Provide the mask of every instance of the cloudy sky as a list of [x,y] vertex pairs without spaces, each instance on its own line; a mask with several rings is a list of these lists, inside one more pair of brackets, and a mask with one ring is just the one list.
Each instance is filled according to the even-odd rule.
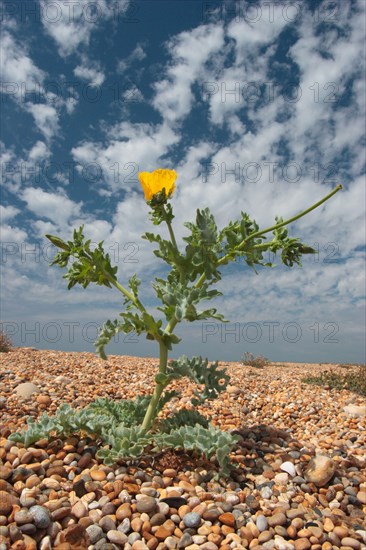
[[[153,246],[140,238],[144,232],[153,230],[136,173],[161,167],[177,169],[179,176],[172,204],[175,214],[174,227],[180,247],[187,232],[182,222],[194,220],[196,208],[210,207],[220,228],[246,211],[263,227],[272,224],[276,215],[290,217],[323,197],[340,182],[345,187],[325,205],[290,226],[290,233],[317,249],[317,254],[305,257],[302,268],[262,268],[257,274],[242,262],[223,267],[219,288],[225,295],[212,304],[231,321],[225,325],[208,322],[179,325],[176,333],[184,339],[173,351],[173,357],[199,355],[212,359],[239,361],[247,351],[278,361],[327,362],[364,362],[365,292],[365,135],[365,0],[284,1],[114,0],[37,1],[2,2],[1,83],[2,100],[1,151],[2,202],[1,211],[2,324],[15,345],[91,352],[98,327],[107,319],[117,319],[123,303],[118,293],[102,287],[75,288],[68,292],[59,267],[49,267],[54,251],[44,236],[46,232],[70,239],[73,228],[84,224],[84,233],[96,243],[103,239],[123,284],[135,271],[142,280],[141,300],[154,313],[158,304],[149,282],[163,273],[161,263],[152,253]],[[156,344],[136,335],[120,336],[106,351],[124,355],[157,356]]]

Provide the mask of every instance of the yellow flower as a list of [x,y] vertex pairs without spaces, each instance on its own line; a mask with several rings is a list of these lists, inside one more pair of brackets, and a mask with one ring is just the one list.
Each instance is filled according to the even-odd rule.
[[175,187],[175,181],[177,177],[177,173],[173,170],[167,169],[158,169],[152,172],[142,172],[138,173],[138,177],[142,186],[144,193],[146,201],[150,201],[154,195],[160,192],[165,188],[165,193],[167,197],[173,194]]

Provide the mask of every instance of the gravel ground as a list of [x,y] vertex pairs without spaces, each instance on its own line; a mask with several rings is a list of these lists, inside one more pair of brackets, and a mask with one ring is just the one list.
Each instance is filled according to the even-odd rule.
[[[299,550],[366,549],[366,465],[365,442],[366,407],[363,398],[346,390],[335,390],[301,383],[302,377],[329,369],[330,365],[288,363],[257,369],[237,363],[220,363],[231,375],[231,384],[219,399],[198,409],[215,425],[227,430],[235,430],[242,436],[231,458],[238,464],[238,471],[229,479],[212,480],[216,465],[195,460],[183,453],[167,453],[155,459],[147,457],[138,462],[107,467],[95,458],[96,443],[88,438],[74,437],[41,441],[27,449],[8,440],[9,434],[24,425],[27,416],[36,417],[44,411],[53,414],[60,404],[67,402],[81,408],[98,397],[129,398],[150,392],[158,359],[110,355],[106,363],[90,353],[72,353],[16,347],[12,352],[0,354],[0,550],[10,549],[106,550],[111,549],[141,550],[146,549],[229,550],[233,548]],[[178,383],[182,398],[170,406],[179,409],[190,401],[193,385]],[[19,396],[19,386],[26,382],[35,384],[38,390],[27,397]],[[343,373],[341,367],[330,367]]]

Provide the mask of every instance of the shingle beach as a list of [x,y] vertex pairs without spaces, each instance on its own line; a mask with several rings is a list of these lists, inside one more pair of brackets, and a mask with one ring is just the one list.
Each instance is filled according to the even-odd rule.
[[[158,359],[110,355],[105,362],[91,353],[64,352],[29,348],[15,348],[0,356],[0,550],[50,550],[168,549],[209,550],[252,549],[339,550],[366,549],[366,407],[364,398],[346,389],[339,390],[302,383],[303,376],[316,375],[325,370],[342,370],[341,366],[293,363],[274,364],[258,369],[237,363],[219,363],[231,377],[230,385],[218,399],[198,408],[215,426],[238,433],[241,438],[231,457],[238,467],[229,479],[214,479],[218,464],[181,452],[169,452],[156,456],[143,456],[140,460],[107,466],[94,457],[99,443],[82,434],[64,439],[41,440],[28,448],[7,439],[10,434],[25,425],[27,416],[37,418],[44,410],[53,415],[63,402],[82,408],[97,397],[130,398],[151,392],[158,363]],[[167,411],[189,406],[194,387],[188,382],[176,384],[183,396],[166,407]]]

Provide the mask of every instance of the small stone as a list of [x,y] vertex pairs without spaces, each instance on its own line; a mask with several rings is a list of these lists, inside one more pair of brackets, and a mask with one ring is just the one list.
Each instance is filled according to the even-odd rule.
[[79,519],[88,515],[88,510],[86,505],[85,505],[83,501],[79,500],[72,508],[71,511],[74,516]]
[[52,540],[50,536],[45,536],[40,542],[39,550],[52,550]]
[[286,485],[288,482],[288,474],[287,472],[283,472],[275,475],[274,479],[275,483],[279,484],[280,485]]
[[180,549],[185,548],[190,545],[193,544],[193,540],[191,535],[187,532],[185,532],[181,538],[178,543],[178,548]]
[[10,525],[9,528],[9,536],[11,540],[13,543],[17,541],[17,540],[21,540],[23,537],[22,533],[19,528],[15,525]]
[[177,548],[177,539],[171,536],[170,536],[165,539],[164,544],[168,549],[173,549]]
[[30,507],[29,512],[32,516],[33,517],[34,523],[37,527],[41,529],[46,528],[50,525],[51,521],[51,517],[48,509],[44,507],[39,505],[35,505],[35,506]]
[[262,488],[260,492],[262,498],[267,500],[270,499],[273,493],[272,489],[270,487],[266,486]]
[[[92,455],[90,453],[86,453],[82,455],[78,462],[78,467],[82,469],[83,470],[89,465],[92,459]],[[83,487],[85,485],[85,481],[81,479],[81,480],[78,481],[83,483]],[[75,487],[76,483],[74,486],[74,491],[75,489]]]
[[[112,518],[108,516],[104,516],[106,517],[102,517],[99,522],[99,526],[102,528],[105,533],[112,530],[116,530],[116,525]],[[119,530],[122,532],[124,532],[120,529],[117,530]]]
[[149,550],[149,548],[146,543],[140,540],[136,540],[133,544],[132,546],[132,550]]
[[106,473],[102,470],[91,470],[90,473],[90,477],[95,481],[102,481],[106,479]]
[[236,523],[235,516],[231,513],[224,513],[219,516],[219,521],[225,525],[231,527],[235,527]]
[[125,545],[128,539],[127,535],[118,530],[111,530],[107,532],[107,537],[109,541],[116,544]]
[[229,394],[234,395],[238,395],[244,392],[243,391],[243,390],[237,386],[229,385],[226,388],[226,390]]
[[359,406],[354,404],[350,404],[346,406],[343,409],[348,415],[353,416],[359,417],[366,416],[366,406]]
[[151,526],[157,526],[161,525],[165,522],[166,518],[165,514],[157,513],[151,517],[150,522]]
[[201,521],[201,516],[198,514],[194,512],[190,512],[183,517],[183,522],[186,527],[191,528],[196,528],[200,525]]
[[34,393],[39,393],[39,388],[34,384],[30,382],[20,383],[15,389],[15,394],[22,398],[28,398]]
[[311,459],[307,468],[304,473],[305,478],[307,482],[312,482],[318,487],[323,487],[330,481],[334,474],[336,469],[336,463],[331,459],[327,456],[323,455],[318,455]]
[[47,395],[38,395],[36,399],[37,403],[43,405],[49,406],[51,403],[51,398]]
[[163,471],[163,477],[166,477],[173,478],[177,476],[177,471],[174,469],[170,468]]
[[12,473],[12,469],[2,465],[0,465],[0,479],[6,480],[10,477]]
[[66,528],[62,533],[62,539],[67,543],[74,545],[78,544],[80,548],[80,546],[86,546],[88,543],[88,538],[85,527],[79,523],[80,524],[71,525]]
[[287,522],[287,518],[285,514],[281,512],[273,514],[273,515],[268,517],[267,519],[269,526],[274,527],[279,525],[284,526]]
[[[86,528],[86,531],[89,537],[92,544],[94,544],[104,536],[103,530],[102,529],[99,525],[93,524]],[[127,541],[127,536],[126,539]]]
[[272,533],[268,530],[264,530],[266,531],[261,532],[258,537],[258,541],[259,543],[263,543],[267,542],[272,539]]
[[17,498],[5,491],[0,490],[0,515],[4,515],[7,516],[11,513],[13,505],[19,502]]
[[57,385],[61,384],[64,385],[69,384],[73,381],[71,379],[61,375],[59,376],[58,376],[54,379],[54,383]]
[[118,526],[118,530],[126,534],[131,530],[131,523],[129,518],[127,517],[123,519],[122,523]]
[[361,489],[357,494],[357,499],[364,505],[366,505],[366,489]]
[[155,511],[157,504],[155,498],[154,498],[150,496],[143,496],[142,498],[137,501],[136,506],[137,511],[141,513],[148,513],[148,514]]
[[280,467],[281,470],[287,473],[291,476],[293,477],[296,476],[297,473],[295,467],[293,463],[289,461],[285,461],[287,462],[282,463]]
[[267,519],[264,515],[260,514],[262,515],[257,516],[256,521],[256,525],[259,531],[262,532],[268,529],[268,523]]
[[155,536],[158,540],[163,541],[169,536],[171,535],[170,531],[167,529],[162,525],[160,526],[159,526],[155,533]]
[[329,533],[329,532],[333,531],[334,527],[334,523],[333,522],[330,518],[326,517],[325,517],[323,521],[323,527],[324,531]]
[[295,518],[301,518],[304,516],[305,510],[300,508],[292,508],[286,511],[286,513],[287,517],[291,520]]
[[37,527],[32,523],[28,523],[26,524],[20,525],[19,528],[23,534],[32,535],[36,533],[37,531]]
[[206,537],[201,535],[193,535],[192,537],[194,545],[195,544],[202,545],[205,541],[206,543]]
[[306,538],[302,538],[295,540],[293,543],[295,550],[307,550],[311,548],[311,544],[310,541]]
[[351,537],[344,537],[341,541],[342,546],[348,546],[352,548],[357,550],[361,548],[361,543],[357,540]]
[[117,520],[121,521],[126,518],[131,518],[132,514],[131,507],[130,503],[124,503],[117,509],[116,514],[116,516]]
[[14,515],[14,521],[19,525],[25,524],[28,523],[32,523],[33,519],[32,515],[29,511],[25,510],[18,510]]

